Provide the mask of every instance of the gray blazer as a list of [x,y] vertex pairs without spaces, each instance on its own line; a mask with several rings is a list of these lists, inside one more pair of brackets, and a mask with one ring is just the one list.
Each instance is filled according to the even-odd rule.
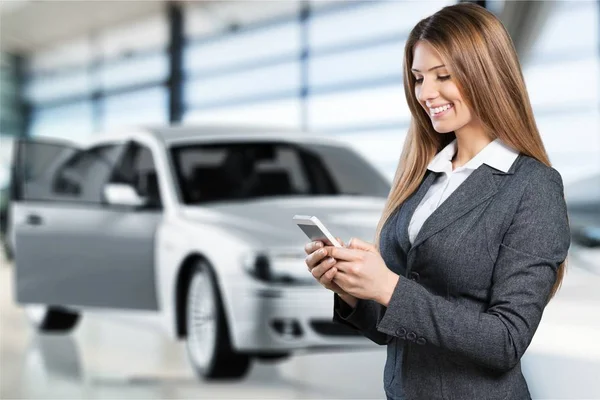
[[387,346],[387,359],[384,371],[384,388],[389,399],[461,399],[530,399],[530,393],[521,371],[520,360],[536,331],[556,277],[558,267],[566,258],[570,243],[570,232],[561,176],[554,168],[548,167],[531,157],[520,154],[506,174],[483,163],[439,206],[425,222],[411,247],[408,237],[408,224],[417,206],[432,184],[437,173],[428,170],[419,187],[394,213],[382,230],[380,252],[388,267],[398,274],[400,278],[387,308],[371,300],[360,300],[354,310],[335,295],[334,320],[360,330],[362,334],[376,343]]

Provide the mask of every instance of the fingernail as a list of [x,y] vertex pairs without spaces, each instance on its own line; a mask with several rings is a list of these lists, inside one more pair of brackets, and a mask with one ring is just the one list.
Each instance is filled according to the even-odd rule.
[[352,237],[349,241],[347,246],[350,247],[353,239]]

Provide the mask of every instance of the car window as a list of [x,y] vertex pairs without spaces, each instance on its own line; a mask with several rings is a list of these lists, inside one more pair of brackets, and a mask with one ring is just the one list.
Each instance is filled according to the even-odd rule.
[[160,194],[159,185],[154,158],[151,149],[144,145],[135,142],[131,142],[117,168],[114,172],[110,182],[117,183],[124,183],[132,186],[141,197],[147,198],[150,206],[158,207],[162,204]]
[[55,198],[69,199],[75,201],[89,203],[102,203],[102,190],[103,186],[107,181],[114,167],[120,152],[120,145],[101,145],[76,153],[70,158],[57,170],[52,183],[52,193]]
[[[389,191],[389,185],[379,173],[355,153],[344,148],[332,146],[316,146],[298,145],[291,143],[253,142],[243,143],[177,145],[171,149],[178,181],[184,201],[188,204],[278,196],[303,196],[348,194],[386,197]],[[353,176],[363,181],[354,183]]]
[[79,151],[71,145],[59,142],[22,139],[18,141],[16,148],[15,159],[15,167],[13,171],[14,191],[13,195],[15,200],[35,201],[44,200],[52,200],[53,198],[51,191],[51,181],[56,169],[65,163],[71,157]]

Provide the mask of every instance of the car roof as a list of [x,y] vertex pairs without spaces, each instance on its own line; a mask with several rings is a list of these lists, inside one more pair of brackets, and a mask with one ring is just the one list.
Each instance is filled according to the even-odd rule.
[[129,139],[139,135],[151,135],[166,145],[189,143],[243,141],[252,141],[271,140],[307,143],[318,143],[344,147],[349,147],[343,142],[324,134],[283,127],[252,125],[208,125],[187,124],[183,125],[170,125],[140,126],[122,129],[117,132],[108,132],[94,137],[91,142],[121,141]]

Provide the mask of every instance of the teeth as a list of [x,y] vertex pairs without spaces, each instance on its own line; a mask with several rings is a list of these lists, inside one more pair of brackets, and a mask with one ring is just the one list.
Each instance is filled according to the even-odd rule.
[[446,110],[452,107],[452,104],[448,104],[441,107],[430,109],[432,114],[434,115]]

